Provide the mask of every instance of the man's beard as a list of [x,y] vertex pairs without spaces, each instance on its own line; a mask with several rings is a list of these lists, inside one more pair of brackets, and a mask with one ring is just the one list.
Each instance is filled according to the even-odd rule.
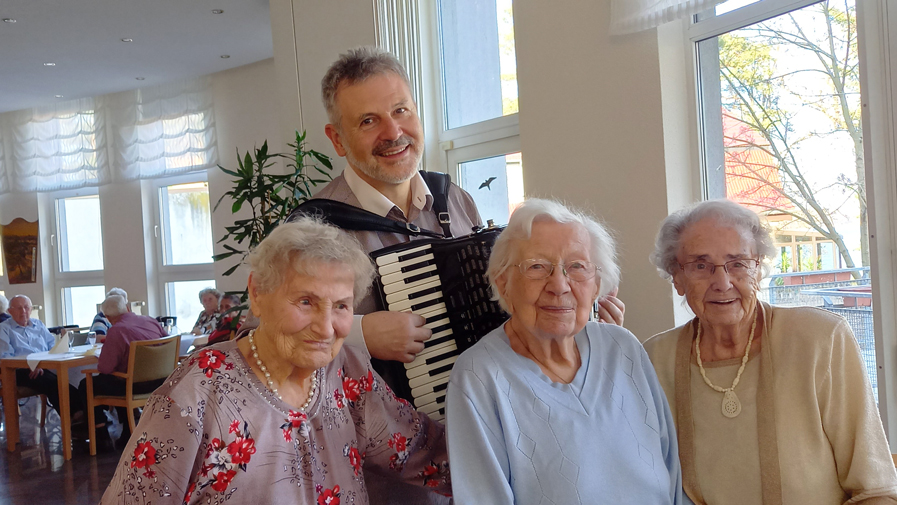
[[[370,162],[363,162],[355,158],[349,149],[345,155],[349,163],[369,177],[378,181],[390,184],[399,184],[408,180],[413,177],[420,163],[420,154],[413,151],[416,146],[415,140],[406,135],[404,135],[398,139],[393,141],[384,141],[377,145],[373,150]],[[417,162],[408,167],[406,171],[395,173],[386,170],[380,164],[377,157],[381,154],[394,148],[407,146],[407,149],[412,151],[411,154],[418,154]]]

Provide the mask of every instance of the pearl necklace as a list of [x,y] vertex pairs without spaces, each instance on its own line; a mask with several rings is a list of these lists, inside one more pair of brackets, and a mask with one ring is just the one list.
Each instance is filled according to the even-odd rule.
[[756,312],[755,314],[745,352],[739,369],[731,387],[727,388],[722,388],[711,383],[707,376],[702,363],[700,347],[701,333],[701,323],[699,318],[697,325],[697,334],[695,344],[698,365],[704,382],[710,387],[716,391],[724,394],[721,410],[723,415],[728,418],[736,418],[740,413],[742,408],[739,400],[734,390],[737,385],[749,359],[749,355],[757,323]]
[[[275,386],[270,373],[265,365],[260,358],[257,351],[257,347],[254,341],[254,329],[248,333],[248,339],[253,358],[265,377],[267,383],[267,387],[282,401],[284,400]],[[312,375],[312,384],[306,400],[299,409],[304,414],[314,397],[317,389],[318,381],[318,369]]]

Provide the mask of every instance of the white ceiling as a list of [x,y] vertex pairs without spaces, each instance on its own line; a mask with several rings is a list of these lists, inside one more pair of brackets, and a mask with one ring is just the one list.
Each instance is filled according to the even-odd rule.
[[[94,96],[170,82],[182,78],[213,73],[269,58],[273,55],[268,0],[23,0],[0,0],[0,18],[16,19],[16,23],[0,22],[0,112],[23,109],[81,97]],[[212,14],[214,9],[224,10],[223,14]],[[122,42],[122,38],[131,38],[134,42]],[[50,61],[56,66],[44,66]]]

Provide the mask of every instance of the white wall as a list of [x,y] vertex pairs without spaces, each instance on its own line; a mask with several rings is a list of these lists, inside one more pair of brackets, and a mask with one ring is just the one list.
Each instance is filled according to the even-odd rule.
[[[282,131],[279,121],[280,108],[278,100],[277,83],[274,74],[274,59],[269,59],[215,74],[212,81],[215,119],[218,142],[219,164],[231,170],[237,170],[237,150],[243,155],[248,151],[260,147],[267,139],[270,153],[287,151],[286,143],[291,141],[292,130]],[[236,256],[215,263],[215,277],[218,289],[230,291],[242,291],[246,286],[248,271],[243,267],[226,278],[222,274],[236,262]],[[213,238],[216,242],[227,232],[223,227],[232,225],[234,220],[252,216],[248,208],[241,209],[238,215],[231,214],[231,202],[225,201],[212,215]],[[230,177],[218,169],[208,170],[210,201],[213,208],[223,193],[233,188]],[[215,254],[225,252],[223,245],[215,243]],[[282,171],[282,164],[275,168]],[[242,247],[231,243],[235,247]]]
[[[126,290],[131,300],[148,301],[147,314],[158,315],[164,311],[163,293],[158,289],[153,255],[157,251],[153,227],[157,223],[153,201],[155,190],[151,181],[134,181],[106,185],[99,188],[103,231],[104,283],[108,289],[116,285]],[[236,166],[236,149],[242,152],[261,145],[267,138],[272,149],[285,150],[286,144],[278,122],[278,105],[273,58],[211,75],[220,164],[232,168]],[[39,253],[37,283],[9,286],[7,277],[0,277],[0,290],[6,291],[7,295],[27,294],[35,305],[42,305],[47,309],[39,316],[50,325],[60,324],[61,316],[52,281],[52,250],[49,237],[50,214],[53,210],[53,194],[0,194],[0,224],[7,224],[18,216],[30,221],[40,219],[41,247]],[[219,289],[243,290],[247,275],[238,271],[228,278],[221,275],[232,263],[214,264]],[[212,215],[213,237],[216,241],[234,220],[229,203],[224,204]],[[228,177],[217,169],[208,172],[211,205],[230,187]],[[223,252],[223,246],[216,244],[215,252]]]

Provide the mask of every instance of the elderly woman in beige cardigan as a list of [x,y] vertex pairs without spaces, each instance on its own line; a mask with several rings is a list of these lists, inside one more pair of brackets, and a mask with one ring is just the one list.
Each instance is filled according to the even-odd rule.
[[776,308],[757,300],[763,263],[775,253],[768,231],[755,213],[733,202],[720,200],[704,202],[669,216],[661,226],[652,260],[664,277],[671,279],[678,293],[684,297],[696,317],[684,325],[653,337],[644,343],[668,398],[677,427],[684,488],[696,504],[788,504],[897,503],[897,476],[857,343],[845,320],[829,312],[811,307]]

